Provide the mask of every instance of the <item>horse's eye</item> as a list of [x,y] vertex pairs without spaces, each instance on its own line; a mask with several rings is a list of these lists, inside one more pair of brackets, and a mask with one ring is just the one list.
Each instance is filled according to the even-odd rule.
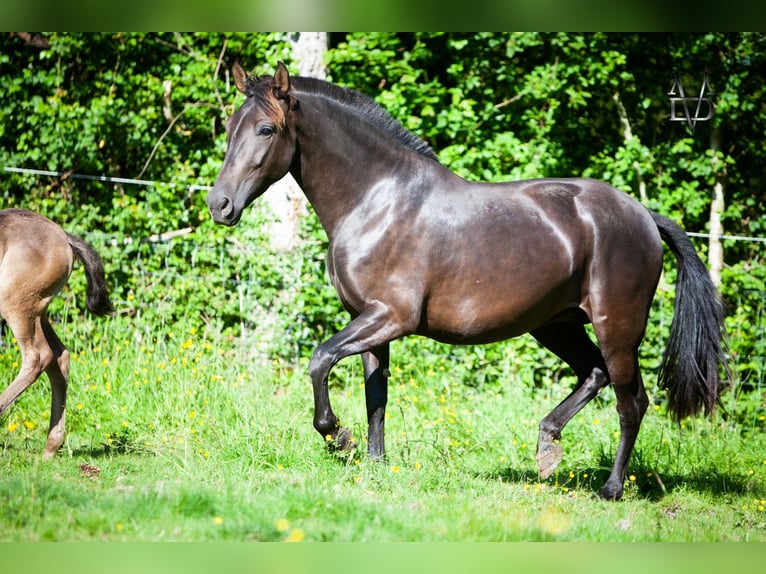
[[273,126],[267,125],[262,125],[264,126],[260,126],[257,130],[257,133],[259,136],[268,137],[274,134],[274,130]]

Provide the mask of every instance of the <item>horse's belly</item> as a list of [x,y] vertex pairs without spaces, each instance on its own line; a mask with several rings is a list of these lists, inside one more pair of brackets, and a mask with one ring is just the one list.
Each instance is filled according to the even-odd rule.
[[475,296],[467,296],[460,298],[457,293],[430,298],[423,311],[423,315],[418,333],[446,343],[459,344],[481,344],[494,342],[518,336],[531,331],[567,308],[578,305],[571,289],[561,288],[540,293],[528,293],[522,289],[516,292],[497,293],[490,291],[482,291]]

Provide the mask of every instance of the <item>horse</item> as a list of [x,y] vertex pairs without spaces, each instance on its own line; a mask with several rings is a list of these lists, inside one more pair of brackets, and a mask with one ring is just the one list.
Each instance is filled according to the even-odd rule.
[[[670,219],[649,210],[626,193],[598,180],[580,178],[536,179],[502,183],[473,182],[460,177],[439,162],[431,147],[397,122],[367,95],[318,79],[290,75],[282,62],[273,75],[252,76],[237,61],[231,69],[236,86],[246,99],[227,121],[227,150],[206,204],[215,223],[234,227],[247,206],[289,171],[316,212],[328,239],[327,271],[350,322],[315,349],[308,365],[314,400],[313,426],[334,450],[355,449],[356,443],[331,408],[327,380],[333,366],[347,356],[362,355],[368,429],[368,455],[373,461],[385,458],[384,426],[391,341],[415,334],[451,344],[470,345],[495,342],[528,333],[572,368],[578,379],[571,393],[540,422],[536,458],[540,479],[549,478],[562,459],[561,433],[565,425],[609,383],[616,394],[620,436],[613,466],[599,493],[604,499],[621,499],[629,460],[649,401],[639,369],[638,353],[663,265],[663,241],[677,258],[678,272],[672,325],[659,372],[660,386],[668,391],[669,412],[679,420],[699,412],[713,413],[723,381],[719,368],[726,367],[723,307],[709,274],[684,230]],[[585,325],[591,324],[596,341],[589,336]]]
[[87,277],[86,304],[89,311],[98,316],[105,316],[113,311],[101,258],[93,248],[80,238],[66,232],[50,219],[29,210],[12,208],[0,211],[0,315],[10,328],[19,346],[22,358],[20,371],[8,388],[0,394],[0,417],[37,378],[45,371],[50,381],[52,398],[49,429],[43,455],[44,460],[52,458],[63,444],[65,436],[66,404],[70,357],[68,351],[52,328],[47,313],[48,304],[63,288],[71,274],[75,259],[82,262]]

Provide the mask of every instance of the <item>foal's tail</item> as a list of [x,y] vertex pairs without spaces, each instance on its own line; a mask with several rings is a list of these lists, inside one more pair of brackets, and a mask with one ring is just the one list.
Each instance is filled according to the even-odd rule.
[[655,213],[651,213],[663,240],[676,256],[678,265],[675,300],[675,309],[667,345],[659,371],[660,386],[668,390],[669,408],[674,419],[679,420],[696,413],[703,407],[706,414],[712,412],[718,400],[719,382],[719,362],[723,367],[727,380],[730,376],[725,353],[725,333],[722,303],[706,268],[684,230],[671,220]]
[[98,253],[88,244],[77,236],[67,233],[68,242],[76,256],[83,264],[87,278],[86,303],[88,310],[99,316],[104,316],[113,312],[114,308],[110,299],[102,261]]

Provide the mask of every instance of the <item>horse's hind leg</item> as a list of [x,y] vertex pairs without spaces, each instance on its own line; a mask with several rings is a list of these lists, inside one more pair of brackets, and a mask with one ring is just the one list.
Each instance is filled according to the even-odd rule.
[[63,443],[65,436],[66,412],[66,399],[68,382],[70,357],[68,351],[53,330],[46,316],[44,314],[41,318],[42,327],[46,340],[53,354],[50,364],[45,369],[50,381],[52,395],[49,431],[43,456],[48,459],[54,456]]
[[628,464],[640,427],[641,422],[649,404],[648,397],[644,388],[638,365],[636,347],[604,353],[612,379],[614,390],[617,400],[617,407],[621,434],[613,467],[607,480],[600,492],[601,496],[607,499],[614,500],[621,498]]
[[567,363],[575,372],[578,378],[577,387],[556,407],[540,423],[536,458],[541,478],[545,479],[551,475],[562,459],[562,449],[560,444],[561,432],[566,424],[609,383],[609,377],[604,360],[599,349],[591,340],[581,323],[572,321],[545,325],[531,332],[537,340]]

